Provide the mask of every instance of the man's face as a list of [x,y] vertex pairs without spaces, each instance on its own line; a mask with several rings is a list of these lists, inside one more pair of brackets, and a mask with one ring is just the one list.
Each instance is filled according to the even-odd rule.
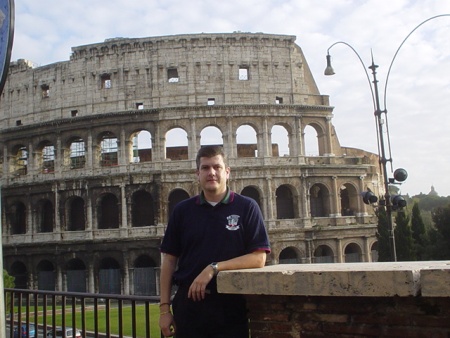
[[203,191],[207,194],[223,194],[226,190],[227,179],[229,178],[230,168],[226,167],[222,155],[218,155],[210,158],[206,157],[200,157],[200,165],[197,174],[200,185]]

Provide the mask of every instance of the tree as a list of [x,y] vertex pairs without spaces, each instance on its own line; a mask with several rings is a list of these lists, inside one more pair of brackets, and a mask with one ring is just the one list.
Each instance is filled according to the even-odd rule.
[[15,283],[14,282],[15,278],[12,276],[10,276],[6,270],[3,270],[3,274],[4,288],[13,288],[15,287]]
[[377,232],[378,244],[378,261],[383,262],[391,261],[390,246],[390,239],[387,222],[387,217],[386,212],[384,208],[378,208],[376,213],[378,218]]
[[416,260],[425,260],[425,251],[429,241],[428,238],[425,225],[420,212],[419,204],[415,201],[412,209],[411,226],[412,233],[412,237],[414,241],[414,250],[416,254]]
[[435,253],[434,259],[450,259],[450,204],[445,207],[439,207],[434,210],[432,217],[434,223],[436,227],[436,234],[432,234],[435,240],[434,247],[436,248]]
[[411,229],[409,225],[409,216],[407,216],[405,212],[398,212],[395,218],[396,225],[395,229],[395,233],[396,251],[398,261],[410,261],[415,260],[413,240],[412,233]]

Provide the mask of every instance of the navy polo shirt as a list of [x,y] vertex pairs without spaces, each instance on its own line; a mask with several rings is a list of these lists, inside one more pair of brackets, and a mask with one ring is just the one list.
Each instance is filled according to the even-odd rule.
[[161,246],[161,252],[173,255],[178,257],[178,268],[174,274],[174,280],[179,285],[190,285],[200,272],[210,263],[223,261],[259,250],[270,252],[270,246],[262,215],[259,207],[253,199],[235,193],[229,190],[223,200],[214,206],[205,201],[203,194],[185,200],[176,205],[170,218]]

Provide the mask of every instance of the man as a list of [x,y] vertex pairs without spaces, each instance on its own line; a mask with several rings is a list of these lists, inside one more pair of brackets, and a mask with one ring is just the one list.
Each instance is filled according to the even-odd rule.
[[[164,337],[172,336],[176,333],[176,338],[248,338],[249,334],[245,300],[242,295],[218,294],[216,287],[216,277],[219,271],[250,268],[259,268],[265,266],[266,254],[270,252],[269,242],[260,209],[254,200],[234,193],[226,186],[230,171],[221,146],[205,146],[199,150],[196,160],[197,168],[196,172],[201,189],[201,194],[181,202],[173,210],[161,247],[163,255],[161,267],[160,286],[161,299],[160,306],[160,327]],[[173,316],[170,307],[172,282],[179,286],[173,301]]]

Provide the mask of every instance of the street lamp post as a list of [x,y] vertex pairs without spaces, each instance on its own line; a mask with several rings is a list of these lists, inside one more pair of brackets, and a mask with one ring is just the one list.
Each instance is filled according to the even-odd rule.
[[[386,207],[387,225],[389,235],[389,241],[390,257],[392,261],[397,261],[396,252],[394,230],[392,216],[393,209],[401,208],[407,205],[401,196],[390,197],[389,185],[395,181],[402,182],[407,178],[407,172],[403,169],[397,169],[394,173],[394,179],[388,177],[387,162],[391,163],[392,170],[392,158],[389,146],[389,157],[388,159],[385,146],[384,131],[384,125],[386,125],[386,133],[388,145],[389,145],[389,134],[387,120],[386,97],[387,86],[390,73],[393,64],[400,49],[411,34],[428,21],[441,17],[450,16],[450,14],[441,14],[430,18],[422,22],[413,29],[405,38],[397,49],[390,64],[386,78],[384,90],[384,109],[381,109],[378,85],[378,81],[376,77],[376,70],[378,66],[374,62],[372,54],[372,64],[368,67],[366,67],[360,56],[354,48],[346,42],[340,41],[333,43],[327,50],[327,66],[324,73],[326,75],[334,75],[335,73],[331,65],[331,56],[329,52],[332,47],[338,44],[343,44],[350,48],[357,56],[364,69],[369,85],[371,92],[374,109],[376,124],[378,144],[379,161],[383,176],[383,185],[385,190],[384,199],[380,199],[379,204]],[[367,68],[371,70],[373,79],[371,83]]]

